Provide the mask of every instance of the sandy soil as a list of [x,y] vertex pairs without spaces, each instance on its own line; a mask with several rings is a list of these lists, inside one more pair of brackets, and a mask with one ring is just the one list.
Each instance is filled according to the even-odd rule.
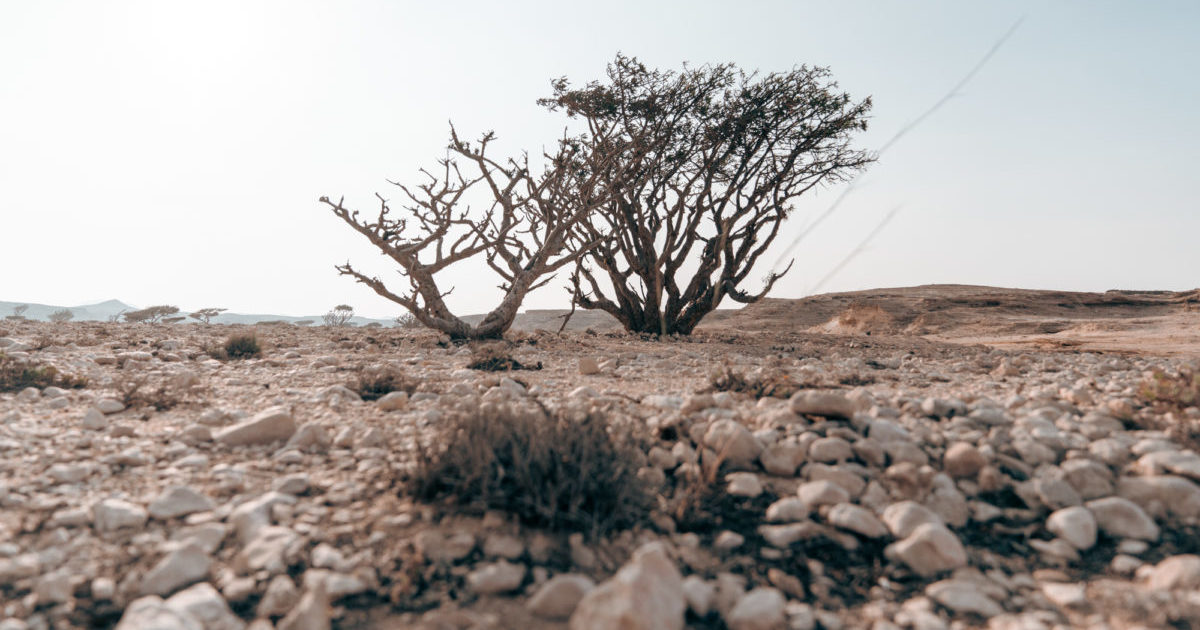
[[[867,333],[919,337],[962,344],[978,344],[1015,349],[1069,349],[1081,351],[1200,357],[1200,289],[1187,292],[1151,291],[1112,291],[1097,293],[1028,290],[959,285],[929,285],[917,287],[825,294],[802,299],[766,299],[739,311],[724,312],[704,325],[758,331],[810,330],[844,334]],[[859,318],[859,322],[839,322],[839,317],[872,309],[883,311],[875,317]]]

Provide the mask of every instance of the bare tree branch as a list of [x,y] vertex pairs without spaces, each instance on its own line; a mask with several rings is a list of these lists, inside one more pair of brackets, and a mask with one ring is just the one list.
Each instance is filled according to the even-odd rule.
[[[415,188],[391,181],[404,193],[405,204],[395,212],[382,195],[378,213],[368,220],[346,207],[343,200],[320,199],[331,211],[396,263],[412,288],[407,294],[396,293],[378,278],[358,272],[349,263],[337,266],[337,270],[408,310],[421,323],[457,339],[500,337],[511,325],[526,294],[548,283],[559,268],[576,263],[601,241],[582,226],[586,218],[609,199],[608,186],[620,146],[585,151],[585,143],[564,133],[554,153],[544,155],[547,165],[540,174],[532,174],[527,154],[501,161],[488,156],[488,148],[495,136],[490,131],[473,143],[462,139],[452,125],[447,158],[439,162],[439,176],[423,170],[426,181]],[[473,327],[451,312],[434,277],[449,266],[478,256],[501,278],[502,302]],[[464,201],[471,195],[489,197],[491,204],[483,211],[473,211]]]

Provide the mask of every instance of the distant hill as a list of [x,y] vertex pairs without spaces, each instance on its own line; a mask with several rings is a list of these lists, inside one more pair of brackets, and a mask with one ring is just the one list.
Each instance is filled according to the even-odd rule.
[[[106,321],[124,312],[136,310],[140,308],[114,299],[94,304],[71,306],[51,305],[31,303],[0,301],[0,319],[15,313],[14,308],[24,305],[28,308],[21,314],[28,320],[47,321],[50,314],[65,308],[70,309],[74,315],[73,321]],[[243,314],[226,312],[213,319],[213,323],[236,324],[251,324],[270,321],[282,321],[293,323],[300,321],[309,320],[314,324],[321,324],[322,315],[302,316],[289,316],[269,314]],[[355,316],[351,321],[354,325],[363,326],[373,322],[386,326],[394,325],[393,320],[367,318]],[[179,315],[185,315],[190,311],[181,310]],[[186,322],[196,322],[189,318]]]
[[[22,315],[29,320],[48,321],[49,314],[68,307],[74,314],[73,321],[107,321],[123,312],[140,309],[116,299],[94,304],[67,307],[54,305],[0,301],[0,319],[13,314],[13,308],[23,305],[28,306]],[[569,311],[565,309],[532,309],[519,314],[514,322],[513,330],[558,330],[562,323],[562,319]],[[270,314],[249,314],[225,312],[210,321],[220,324],[253,324],[265,322],[281,322],[294,323],[308,320],[313,325],[322,325],[322,315],[293,316]],[[585,311],[579,310],[570,318],[567,330],[584,330],[590,328],[598,331],[619,328],[619,323],[608,314],[600,311]],[[369,318],[356,316],[349,321],[356,326],[365,326],[374,322],[387,327],[395,325],[394,320]],[[468,323],[475,324],[483,319],[483,314],[463,316]],[[190,317],[184,323],[196,323]],[[181,310],[180,315],[186,315],[187,311]]]
[[28,319],[43,321],[48,321],[48,316],[53,312],[68,308],[74,313],[74,320],[81,321],[105,321],[123,311],[137,310],[129,305],[118,300],[109,300],[101,303],[68,307],[53,305],[0,301],[0,318],[14,314],[14,308],[24,305],[28,307],[22,315]]

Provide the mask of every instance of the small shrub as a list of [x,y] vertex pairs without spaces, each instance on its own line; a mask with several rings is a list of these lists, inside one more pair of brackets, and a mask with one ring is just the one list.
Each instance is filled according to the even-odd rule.
[[877,381],[875,377],[866,374],[850,373],[843,373],[838,376],[837,381],[840,385],[851,387],[858,387],[873,384]]
[[417,468],[407,483],[407,490],[424,501],[441,500],[452,506],[502,510],[512,514],[527,525],[557,531],[576,531],[597,537],[612,529],[624,529],[639,523],[653,505],[652,493],[636,475],[637,461],[635,446],[612,435],[607,418],[595,411],[577,420],[560,415],[536,413],[500,405],[487,405],[453,414],[440,424],[428,446],[419,449]]
[[158,411],[165,411],[178,405],[181,401],[179,397],[169,392],[166,384],[161,382],[154,386],[150,386],[147,377],[130,378],[117,382],[115,386],[125,407],[129,409],[147,407],[151,407]]
[[411,313],[403,313],[395,318],[395,324],[398,328],[410,330],[422,329],[425,326]]
[[517,360],[506,350],[498,344],[490,344],[474,348],[467,368],[476,370],[489,371],[539,370],[543,367],[540,361],[533,366],[522,364]]
[[60,323],[68,321],[74,318],[74,313],[69,309],[64,308],[53,312],[48,316],[48,320],[56,323]]
[[58,345],[57,340],[53,337],[47,334],[40,334],[32,340],[30,344],[33,350],[39,351],[53,346]]
[[256,336],[252,333],[234,333],[223,344],[206,346],[205,351],[210,357],[222,361],[235,360],[260,357],[262,350]]
[[129,409],[151,407],[158,411],[166,411],[189,401],[199,386],[200,380],[194,373],[184,372],[169,378],[160,378],[153,381],[147,376],[131,376],[123,377],[114,384],[122,403]]
[[226,358],[233,360],[252,358],[261,356],[262,350],[255,334],[235,334],[228,338],[223,347]]
[[54,366],[42,365],[0,353],[0,392],[20,391],[28,387],[36,387],[40,389],[51,386],[76,389],[86,387],[87,383],[86,379],[60,373]]
[[1192,450],[1200,450],[1200,420],[1187,414],[1186,410],[1200,405],[1200,373],[1197,369],[1184,367],[1172,374],[1157,368],[1138,388],[1138,396],[1153,409],[1154,414],[1148,410],[1136,419],[1135,425],[1146,429],[1164,431],[1174,441]]
[[360,369],[357,380],[349,387],[360,395],[363,400],[372,401],[381,398],[387,394],[396,391],[404,391],[411,395],[417,390],[418,382],[407,376],[397,369],[389,367],[381,368],[366,368]]
[[752,539],[756,528],[761,522],[761,515],[766,506],[755,504],[763,501],[763,497],[771,497],[768,491],[752,502],[729,494],[720,480],[724,456],[720,453],[716,458],[701,462],[694,474],[676,475],[674,491],[667,501],[667,510],[681,531],[709,534],[728,529],[737,531]]
[[1138,393],[1142,400],[1151,405],[1163,407],[1172,407],[1181,409],[1200,405],[1200,372],[1186,368],[1181,368],[1177,374],[1170,374],[1160,369],[1155,369],[1149,378],[1140,385]]
[[329,327],[341,327],[348,326],[354,315],[353,307],[343,304],[336,306],[322,317],[324,324]]
[[724,391],[750,394],[757,399],[768,397],[781,398],[788,398],[805,387],[793,379],[791,375],[779,368],[759,368],[747,373],[743,373],[726,364],[712,370],[710,374],[708,391]]

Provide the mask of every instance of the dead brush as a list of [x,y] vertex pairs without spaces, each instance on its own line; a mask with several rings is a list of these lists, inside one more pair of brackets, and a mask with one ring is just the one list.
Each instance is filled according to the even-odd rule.
[[721,481],[721,477],[726,459],[726,450],[722,450],[714,457],[697,459],[695,470],[690,474],[680,475],[677,470],[673,492],[667,500],[667,512],[674,520],[680,531],[711,535],[726,530],[736,531],[750,539],[758,537],[757,530],[762,521],[762,515],[766,508],[776,497],[768,491],[750,500],[729,494]]
[[440,502],[453,508],[493,509],[508,512],[528,526],[600,536],[608,531],[628,528],[643,522],[654,503],[652,492],[637,476],[638,459],[634,443],[611,432],[606,415],[593,411],[576,418],[535,408],[515,409],[508,405],[487,404],[480,407],[464,409],[440,422],[432,439],[418,449],[416,469],[406,483],[407,491],[420,500]]
[[775,366],[757,368],[747,373],[738,370],[726,363],[710,371],[708,387],[703,392],[713,392],[718,391],[743,393],[748,394],[757,399],[768,397],[781,398],[785,399],[805,388],[804,384],[797,382],[787,371]]
[[262,346],[256,334],[252,333],[233,333],[223,343],[206,345],[203,351],[211,358],[221,361],[239,360],[262,357]]
[[0,392],[20,391],[28,387],[35,387],[41,389],[52,386],[68,389],[77,389],[86,387],[88,383],[86,378],[61,373],[53,366],[41,364],[28,360],[9,356],[4,353],[0,352]]
[[227,359],[234,360],[254,358],[262,356],[262,349],[256,335],[252,333],[246,334],[235,334],[229,337],[222,348]]
[[40,334],[35,337],[31,343],[32,349],[36,351],[40,351],[60,344],[54,337],[47,334]]
[[1138,395],[1146,403],[1159,408],[1166,408],[1183,409],[1200,406],[1200,373],[1193,368],[1180,368],[1177,373],[1172,374],[1160,369],[1153,370],[1150,377],[1141,383],[1138,389]]
[[372,401],[396,391],[403,391],[410,395],[416,392],[420,383],[397,368],[389,366],[383,367],[361,367],[354,381],[348,387],[358,393],[363,400]]
[[1159,369],[1153,370],[1150,376],[1140,384],[1137,391],[1139,398],[1153,409],[1156,414],[1148,417],[1142,424],[1148,429],[1165,431],[1171,438],[1194,450],[1200,450],[1200,417],[1196,417],[1194,409],[1200,406],[1200,371],[1192,367],[1182,367],[1175,374]]
[[128,376],[114,382],[113,386],[118,393],[121,401],[128,409],[151,408],[157,411],[166,411],[186,403],[193,402],[199,391],[199,378],[191,373],[182,373],[169,378],[152,379],[147,376]]
[[466,367],[473,370],[490,371],[540,370],[544,367],[540,361],[534,365],[524,365],[510,354],[501,344],[488,344],[474,348],[472,352],[470,361]]

